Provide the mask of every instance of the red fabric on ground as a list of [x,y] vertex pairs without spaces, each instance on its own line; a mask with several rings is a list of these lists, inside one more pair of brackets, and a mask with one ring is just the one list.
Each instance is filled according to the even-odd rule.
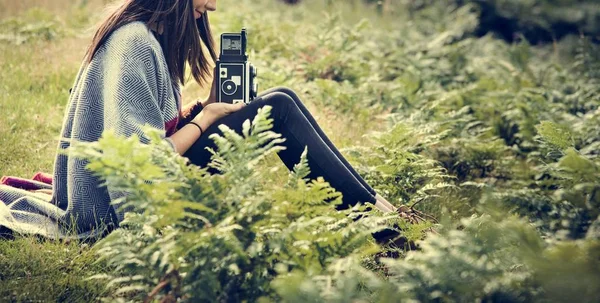
[[52,185],[52,175],[47,173],[41,172],[37,172],[31,179],[27,179],[18,177],[10,176],[4,176],[0,178],[0,184],[5,185],[12,187],[26,190],[30,191],[34,191],[44,189],[48,189],[48,185]]

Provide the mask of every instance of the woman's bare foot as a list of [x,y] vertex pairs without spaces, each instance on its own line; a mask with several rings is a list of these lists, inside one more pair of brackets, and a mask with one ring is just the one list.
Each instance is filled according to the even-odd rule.
[[385,204],[381,203],[379,200],[375,202],[374,206],[381,211],[385,213],[393,212],[393,209],[388,208]]
[[378,194],[376,194],[375,197],[377,201],[378,202],[382,204],[385,208],[390,210],[391,211],[396,211],[396,207],[395,207],[388,201],[384,198],[382,197]]

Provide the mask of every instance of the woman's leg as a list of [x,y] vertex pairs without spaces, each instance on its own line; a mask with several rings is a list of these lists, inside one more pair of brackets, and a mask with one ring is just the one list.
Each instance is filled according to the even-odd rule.
[[362,186],[368,190],[371,194],[375,196],[376,194],[375,190],[365,182],[363,178],[359,175],[338,150],[335,146],[329,139],[320,127],[312,115],[304,105],[294,91],[288,88],[284,87],[277,87],[268,90],[262,93],[261,92],[261,96],[275,92],[280,92],[286,94],[291,97],[317,133],[348,170],[352,173],[355,178],[360,182]]
[[214,133],[222,134],[217,125],[224,124],[241,134],[242,125],[245,120],[254,118],[259,108],[269,104],[272,108],[271,115],[273,119],[273,131],[281,134],[286,140],[283,144],[286,148],[278,153],[278,155],[290,171],[299,161],[301,154],[307,145],[308,153],[307,157],[311,173],[308,177],[314,179],[320,175],[337,190],[343,194],[343,203],[339,208],[345,208],[361,202],[370,202],[374,204],[378,201],[372,193],[367,190],[323,139],[304,114],[300,108],[289,95],[278,92],[262,95],[240,110],[219,120],[209,127],[205,132],[184,155],[194,164],[205,167],[210,160],[211,155],[205,147],[216,149],[213,140],[208,137]]
[[376,200],[382,204],[388,210],[393,212],[396,208],[390,202],[376,193],[374,189],[365,182],[365,181],[354,169],[343,156],[322,130],[312,115],[300,100],[300,99],[294,91],[285,87],[276,87],[261,93],[259,97],[270,93],[277,92],[284,93],[291,97],[318,134],[346,167],[354,176],[371,194],[375,196]]

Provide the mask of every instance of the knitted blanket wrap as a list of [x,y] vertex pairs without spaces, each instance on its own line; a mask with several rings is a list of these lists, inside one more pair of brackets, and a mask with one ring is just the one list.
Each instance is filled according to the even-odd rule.
[[[93,142],[98,140],[105,130],[113,130],[116,134],[128,137],[136,133],[144,144],[149,141],[142,130],[142,126],[147,124],[165,133],[164,139],[173,146],[168,137],[175,131],[181,108],[179,85],[172,81],[160,44],[148,27],[143,22],[133,22],[116,29],[100,48],[89,63],[82,63],[74,84],[66,109],[54,164],[51,185],[40,186],[47,191],[38,191],[6,185],[0,185],[0,225],[17,233],[37,234],[51,238],[94,238],[102,235],[119,224],[123,218],[123,211],[113,203],[126,194],[113,190],[85,168],[88,162],[70,155],[69,148],[71,141]],[[7,177],[15,184],[23,183]],[[51,195],[47,192],[49,186],[52,190]]]

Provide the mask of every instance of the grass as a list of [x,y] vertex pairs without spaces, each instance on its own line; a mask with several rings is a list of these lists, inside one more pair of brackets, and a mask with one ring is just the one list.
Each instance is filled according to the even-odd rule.
[[65,302],[91,302],[104,294],[105,290],[104,284],[99,281],[86,279],[90,274],[103,271],[102,264],[95,264],[96,257],[94,251],[87,245],[81,245],[77,243],[65,243],[41,240],[34,238],[20,238],[13,241],[0,241],[0,300],[15,302],[46,302],[50,301]]
[[[102,5],[102,1],[91,1],[87,7],[80,7],[81,1],[10,1],[0,0],[0,27],[7,28],[11,25],[42,24],[29,33],[32,39],[21,45],[0,40],[0,113],[4,116],[0,120],[0,175],[28,177],[39,171],[52,172],[58,137],[69,92],[90,36],[89,28],[95,20],[91,12]],[[91,302],[105,293],[105,285],[101,281],[86,280],[90,275],[103,272],[101,263],[95,265],[96,255],[89,245],[48,241],[26,237],[18,237],[10,241],[0,240],[0,301],[23,302]],[[38,35],[38,33],[48,33],[50,29],[60,29],[53,35]]]
[[[31,41],[19,44],[7,42],[0,43],[0,112],[5,113],[0,125],[0,144],[3,148],[0,152],[0,172],[5,175],[30,176],[39,171],[52,171],[53,158],[62,121],[63,113],[70,87],[77,71],[85,47],[86,35],[80,36],[65,31],[75,31],[61,23],[61,16],[51,14],[38,7],[20,12],[20,8],[14,10],[20,14],[18,19],[13,16],[3,19],[3,27],[26,28],[28,20],[37,20],[31,31],[22,34]],[[62,18],[69,19],[80,11],[67,11]],[[51,35],[37,35],[37,34],[55,32]]]
[[[2,84],[0,88],[0,111],[6,113],[0,125],[0,131],[3,135],[0,139],[0,144],[3,148],[0,152],[0,156],[3,160],[0,164],[0,170],[6,175],[29,176],[38,171],[51,171],[56,139],[59,133],[65,104],[64,100],[68,97],[68,88],[74,76],[72,64],[61,65],[54,62],[49,62],[43,59],[53,56],[51,52],[37,53],[32,57],[19,48],[13,50],[3,45],[0,49],[3,55],[0,64],[0,68],[4,71],[0,77]],[[40,50],[48,47],[48,43],[39,43]],[[12,62],[23,62],[18,65]],[[37,61],[41,64],[32,64]]]
[[[0,0],[0,28],[21,28],[33,24],[35,29],[24,34],[27,41],[20,43],[0,39],[0,124],[0,175],[30,177],[38,171],[52,172],[55,153],[69,91],[81,63],[81,59],[91,37],[93,25],[102,17],[96,12],[110,1],[102,0],[80,1],[62,0]],[[103,271],[101,265],[93,265],[95,259],[93,250],[86,246],[43,241],[35,238],[19,237],[11,241],[0,241],[0,301],[29,302],[61,301],[78,302],[89,302],[103,294],[104,288],[101,282],[84,280],[89,276]],[[352,144],[368,131],[382,127],[381,120],[367,125],[352,122],[352,117],[345,117],[336,113],[334,109],[320,109],[313,103],[307,102],[307,106],[333,142],[342,147]],[[184,102],[190,102],[198,97],[207,95],[207,90],[191,82],[183,88]],[[277,171],[285,179],[284,169]],[[279,159],[273,158],[271,162],[276,163]],[[224,0],[219,5],[226,5]]]
[[[471,216],[482,203],[480,199],[488,189],[506,196],[507,205],[533,217],[547,214],[546,201],[570,191],[577,195],[579,189],[564,181],[570,176],[547,180],[552,187],[545,187],[545,172],[561,166],[544,168],[538,160],[546,162],[547,146],[542,146],[536,126],[541,121],[572,123],[580,141],[593,142],[597,127],[591,118],[568,116],[569,109],[581,107],[590,117],[597,108],[593,95],[595,83],[579,72],[586,64],[577,69],[567,70],[575,56],[574,42],[559,43],[555,46],[531,46],[525,43],[508,44],[491,36],[477,38],[467,35],[472,14],[454,14],[439,5],[423,10],[418,20],[411,19],[411,11],[395,11],[393,17],[364,7],[361,0],[303,1],[299,10],[290,8],[278,0],[221,0],[218,13],[211,15],[214,34],[236,30],[244,24],[250,27],[251,43],[258,49],[250,58],[259,68],[260,90],[279,85],[288,86],[297,92],[330,138],[377,190],[393,198],[393,203],[413,203],[423,196],[422,211],[449,212],[453,220]],[[95,25],[102,17],[102,9],[109,0],[0,0],[0,175],[28,177],[39,171],[51,172],[68,94]],[[101,261],[97,264],[94,249],[86,244],[53,242],[27,237],[18,237],[10,241],[0,240],[0,301],[54,301],[89,302],[106,293],[103,282],[85,277],[108,272]],[[207,90],[190,81],[183,89],[184,103],[207,95]],[[268,164],[281,182],[285,182],[287,170],[274,155]],[[449,270],[442,282],[452,284],[457,280]],[[373,131],[384,131],[383,139],[374,140]],[[366,30],[360,31],[363,19],[369,20]],[[436,258],[424,260],[437,268]],[[370,109],[363,105],[369,102],[378,104]],[[446,181],[457,187],[446,189]],[[390,121],[384,118],[392,111]]]

